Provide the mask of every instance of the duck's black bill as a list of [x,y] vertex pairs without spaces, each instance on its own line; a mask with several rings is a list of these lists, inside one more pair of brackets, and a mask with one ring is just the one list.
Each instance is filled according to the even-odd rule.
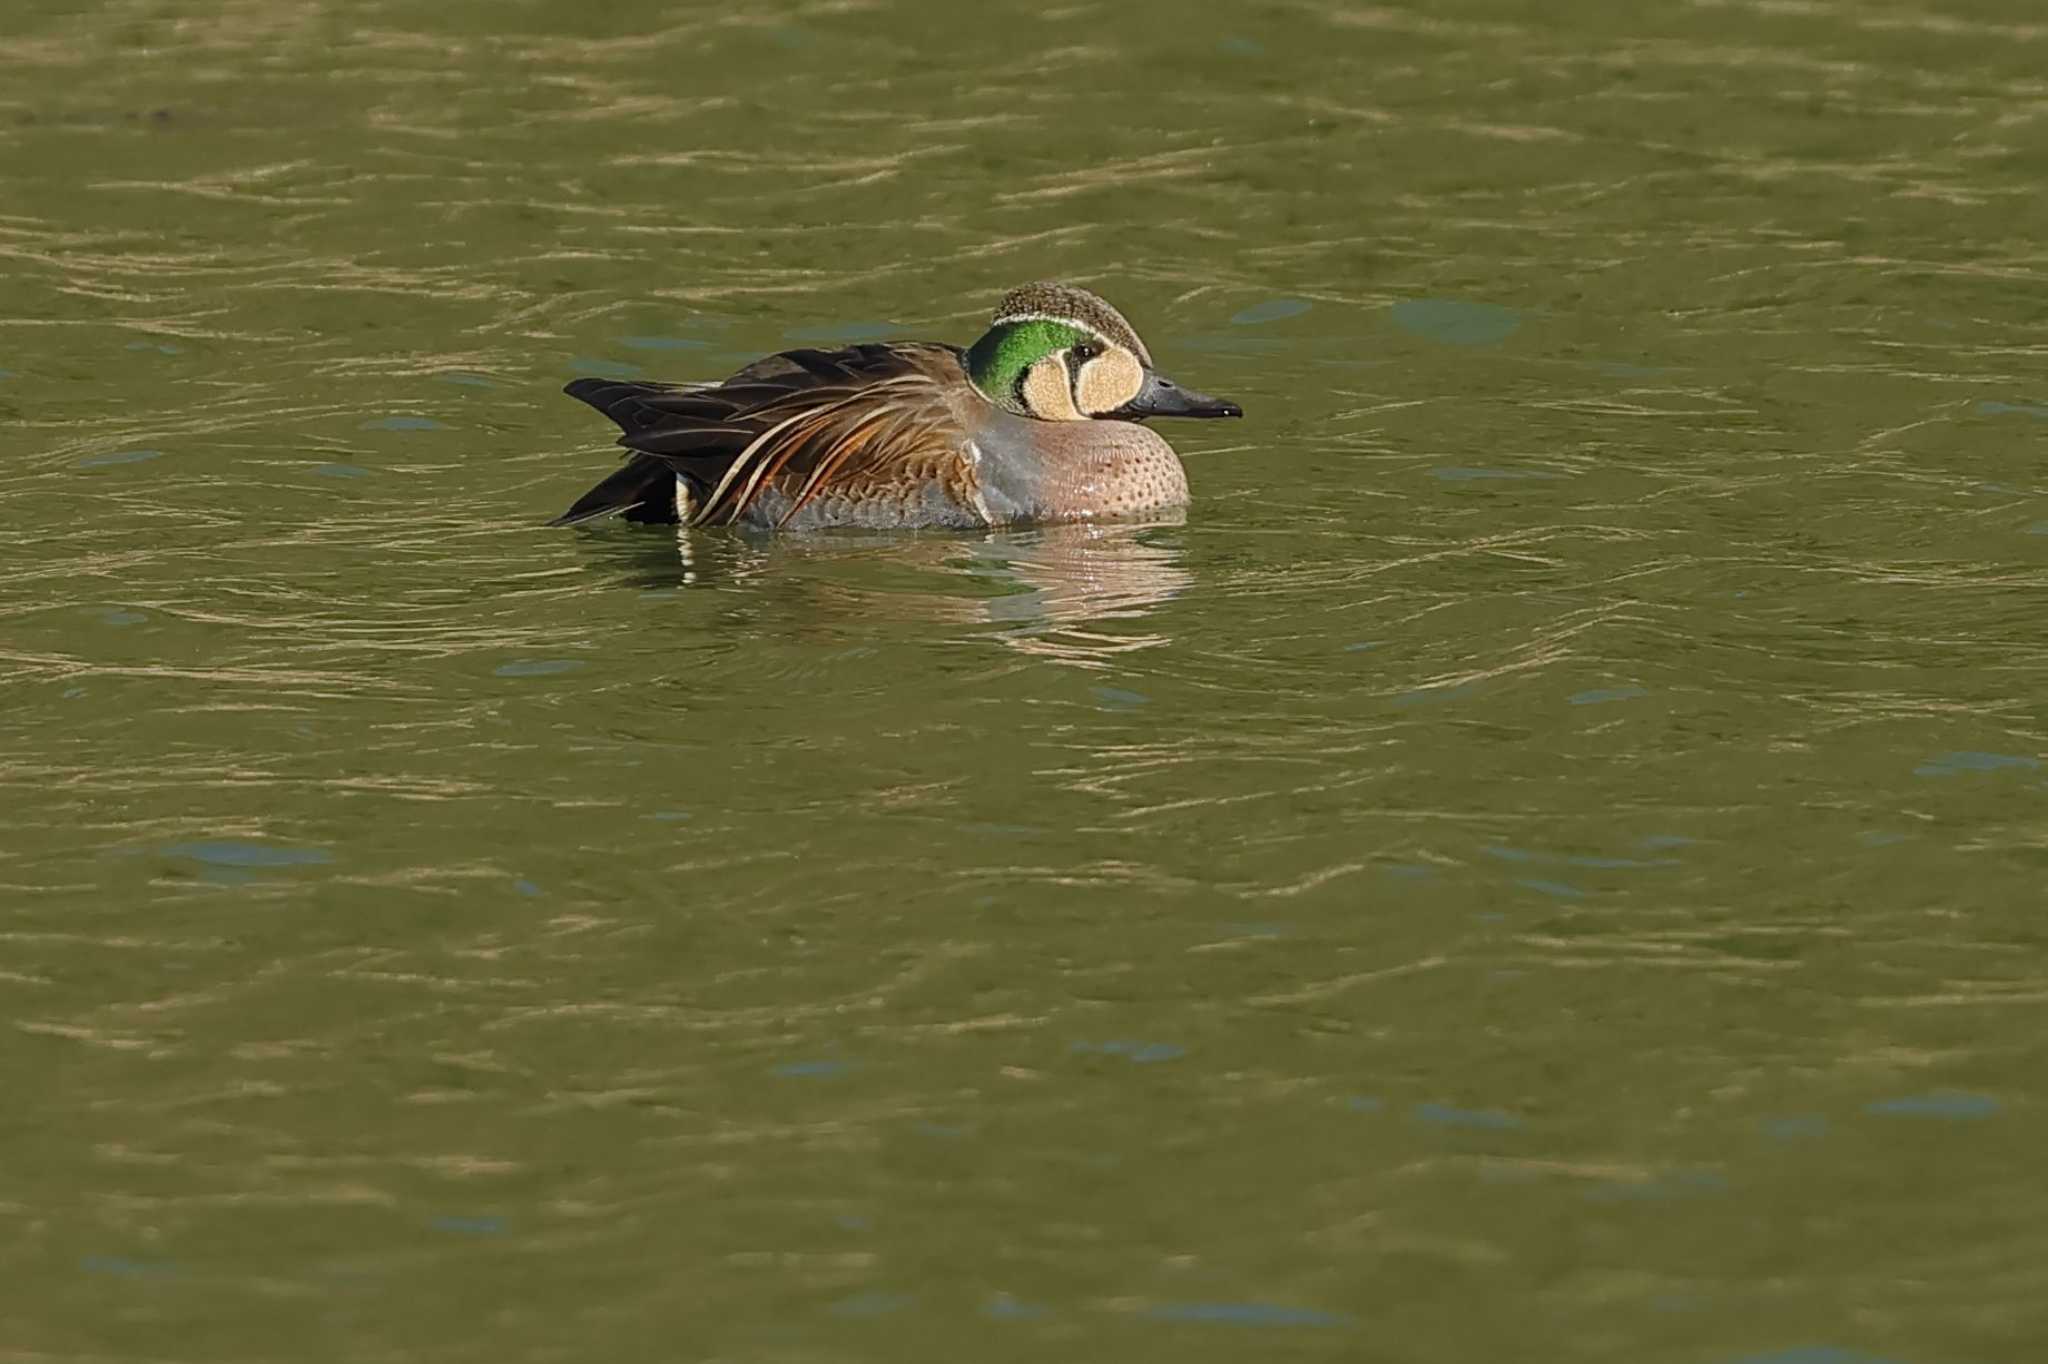
[[1151,417],[1182,417],[1203,418],[1240,417],[1244,414],[1237,403],[1186,389],[1148,369],[1143,387],[1135,398],[1111,415],[1133,420]]

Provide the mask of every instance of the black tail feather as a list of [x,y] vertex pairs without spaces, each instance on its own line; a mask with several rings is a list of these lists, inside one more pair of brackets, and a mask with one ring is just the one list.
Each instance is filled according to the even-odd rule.
[[669,465],[652,456],[634,452],[621,467],[581,496],[568,510],[547,523],[552,526],[572,525],[610,515],[623,515],[628,521],[672,525],[678,520],[675,508],[676,475]]
[[[566,526],[618,513],[633,522],[676,524],[675,498],[676,474],[670,465],[648,454],[635,452],[624,465],[581,496],[569,509],[548,523],[552,526]],[[674,386],[654,383],[582,378],[565,385],[564,393],[591,405],[619,425],[625,434],[621,443],[630,443],[636,432],[654,423],[655,412],[646,405],[649,399],[676,391]]]

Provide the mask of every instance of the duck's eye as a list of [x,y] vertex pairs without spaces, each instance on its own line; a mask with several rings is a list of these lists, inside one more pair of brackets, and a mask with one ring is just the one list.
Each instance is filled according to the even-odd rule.
[[1102,346],[1094,342],[1082,342],[1071,349],[1076,359],[1084,362],[1102,354]]

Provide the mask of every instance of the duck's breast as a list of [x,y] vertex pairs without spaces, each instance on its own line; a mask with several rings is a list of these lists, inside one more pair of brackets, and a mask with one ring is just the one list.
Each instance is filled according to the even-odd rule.
[[1116,421],[1043,422],[1003,415],[975,437],[973,454],[981,493],[991,523],[1072,521],[1135,516],[1186,506],[1190,496],[1182,463],[1165,439],[1145,425]]

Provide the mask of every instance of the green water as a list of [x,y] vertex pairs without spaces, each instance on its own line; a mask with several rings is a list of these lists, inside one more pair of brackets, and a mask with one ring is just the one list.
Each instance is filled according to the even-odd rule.
[[[2047,703],[2048,480],[2048,26],[2029,2],[932,6],[288,0],[8,0],[0,59],[0,1361],[1285,1360],[2004,1364],[2048,1351]],[[612,464],[605,426],[557,390],[579,372],[706,378],[785,345],[888,334],[968,341],[1006,286],[1047,275],[1088,281],[1131,315],[1170,375],[1245,403],[1246,421],[1173,426],[1197,499],[1183,523],[1102,531],[796,538],[540,526]]]

